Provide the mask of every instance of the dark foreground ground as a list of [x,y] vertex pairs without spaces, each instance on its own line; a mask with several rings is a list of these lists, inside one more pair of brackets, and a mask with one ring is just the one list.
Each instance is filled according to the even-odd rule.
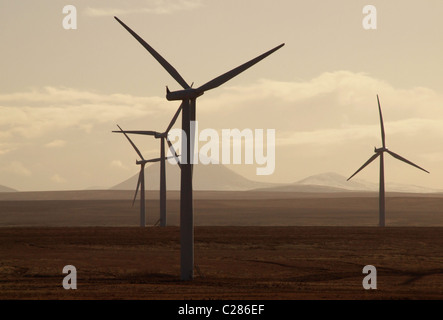
[[[198,267],[194,282],[179,282],[179,229],[175,227],[160,228],[156,227],[141,228],[135,227],[6,227],[0,229],[0,299],[357,299],[443,299],[443,227],[392,227],[383,229],[374,227],[195,227],[195,262]],[[78,290],[63,290],[62,283],[64,276],[61,271],[65,265],[75,265],[78,275]],[[375,265],[378,273],[377,290],[365,291],[362,286],[364,265]]]

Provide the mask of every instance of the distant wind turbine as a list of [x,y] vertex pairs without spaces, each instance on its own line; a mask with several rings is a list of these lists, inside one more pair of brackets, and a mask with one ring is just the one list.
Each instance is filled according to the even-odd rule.
[[136,160],[136,164],[141,166],[136,189],[132,205],[134,205],[137,195],[139,188],[141,189],[140,202],[140,226],[145,228],[146,224],[146,219],[145,196],[145,179],[144,170],[146,163],[158,162],[162,160],[159,158],[145,160],[140,151],[137,147],[125,132],[121,128],[121,127],[117,125],[120,130],[125,136],[128,140],[138,155],[140,156],[141,160]]
[[159,160],[160,164],[160,216],[159,223],[161,227],[165,227],[167,222],[166,211],[166,166],[165,145],[165,140],[167,142],[172,154],[180,166],[177,154],[174,149],[171,142],[168,137],[169,132],[175,123],[178,117],[181,110],[181,106],[180,106],[169,124],[167,128],[164,132],[150,131],[121,131],[112,131],[116,133],[132,134],[136,134],[153,136],[157,139],[160,139],[161,144],[160,147],[160,156]]
[[194,269],[194,233],[193,210],[193,189],[192,185],[193,161],[193,156],[191,153],[194,143],[194,133],[191,134],[191,122],[196,121],[196,99],[202,95],[207,91],[216,88],[230,80],[262,60],[285,45],[284,43],[241,65],[219,76],[197,88],[192,88],[183,78],[174,67],[137,34],[119,19],[114,17],[163,67],[184,89],[172,92],[166,86],[166,99],[170,101],[181,100],[182,114],[182,131],[185,136],[182,140],[181,155],[182,153],[181,164],[180,208],[180,234],[181,254],[180,258],[181,268],[181,280],[192,280]]
[[410,165],[415,167],[428,173],[428,171],[395,153],[391,151],[386,148],[385,137],[385,133],[382,114],[380,103],[378,95],[377,94],[377,99],[379,111],[381,129],[382,147],[378,149],[374,147],[375,154],[355,172],[352,176],[347,179],[348,181],[364,168],[368,165],[378,157],[380,157],[380,171],[379,194],[379,226],[384,228],[385,224],[385,193],[384,170],[384,152],[386,152],[395,158]]

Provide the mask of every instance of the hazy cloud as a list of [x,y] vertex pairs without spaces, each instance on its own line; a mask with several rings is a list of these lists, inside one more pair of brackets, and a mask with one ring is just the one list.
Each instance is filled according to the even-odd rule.
[[66,145],[66,141],[58,139],[59,140],[54,140],[46,144],[45,145],[46,148],[58,148],[62,147]]
[[[212,94],[204,97],[204,108],[199,108],[199,115],[219,113],[220,117],[212,117],[207,121],[200,123],[200,129],[220,124],[223,117],[231,119],[222,128],[241,128],[249,127],[277,129],[277,141],[283,144],[330,143],[378,136],[379,127],[376,94],[380,94],[387,129],[390,134],[417,133],[422,130],[434,130],[437,135],[443,134],[440,129],[443,125],[443,97],[430,89],[418,87],[409,89],[396,89],[384,81],[373,78],[366,74],[342,71],[324,73],[311,80],[286,82],[263,79],[249,85],[225,87],[219,94]],[[103,95],[99,93],[66,88],[44,87],[27,91],[8,94],[0,94],[0,141],[5,147],[3,153],[10,149],[6,146],[11,137],[20,136],[31,139],[71,127],[88,133],[99,124],[107,124],[115,126],[115,122],[124,119],[131,121],[141,118],[161,118],[166,125],[170,113],[176,106],[165,102],[163,97],[140,97],[124,94]],[[67,144],[65,140],[55,139],[44,145],[48,148],[61,147]],[[258,117],[252,114],[268,115]],[[166,105],[170,110],[164,110]]]
[[221,95],[215,99],[211,99],[208,105],[219,108],[236,108],[238,104],[247,104],[256,101],[266,101],[271,98],[275,100],[274,108],[291,102],[294,109],[304,109],[309,102],[324,98],[325,102],[324,108],[330,107],[332,112],[338,112],[331,107],[338,104],[339,108],[347,107],[361,108],[376,103],[376,95],[379,94],[382,106],[387,104],[391,108],[397,109],[402,108],[403,111],[410,111],[406,115],[421,113],[427,115],[430,108],[441,109],[443,97],[430,89],[421,87],[416,87],[408,89],[401,89],[395,88],[384,80],[377,79],[365,73],[355,73],[347,71],[338,71],[334,72],[326,72],[313,79],[304,81],[279,81],[262,79],[247,86],[224,86]]
[[[373,125],[346,126],[341,128],[324,130],[285,132],[280,131],[279,139],[277,141],[277,145],[292,145],[315,144],[319,145],[346,144],[358,140],[370,138],[375,141],[380,140],[381,145],[380,128],[379,122]],[[409,119],[402,121],[389,122],[389,135],[396,135],[413,136],[427,130],[432,130],[442,136],[441,128],[443,127],[443,120],[423,119]]]
[[10,164],[2,167],[1,171],[9,173],[11,173],[14,175],[18,176],[27,177],[32,175],[31,171],[27,168],[20,162],[16,161],[12,161]]
[[114,123],[118,119],[147,116],[152,113],[164,99],[157,97],[146,98],[120,94],[107,95],[68,88],[45,87],[40,89],[32,89],[28,91],[9,94],[0,94],[0,139],[7,139],[14,136],[20,136],[31,139],[57,130],[62,130],[72,126],[88,132],[95,125],[102,123]]
[[118,160],[112,160],[110,164],[111,169],[112,168],[116,168],[126,170],[128,170],[128,167],[123,164],[122,161]]
[[[438,184],[438,170],[431,165],[441,163],[441,153],[438,148],[443,135],[443,96],[427,88],[396,88],[386,82],[366,74],[342,71],[324,73],[310,80],[280,81],[264,79],[242,86],[227,86],[206,94],[199,100],[198,107],[199,131],[211,127],[221,134],[221,129],[276,129],[276,147],[286,149],[276,157],[276,174],[290,169],[294,161],[309,161],[304,166],[314,172],[317,166],[322,166],[319,155],[331,155],[327,170],[343,171],[343,166],[358,166],[362,160],[357,150],[372,152],[374,146],[381,146],[380,129],[376,95],[380,94],[383,111],[388,146],[406,157],[410,156],[433,173]],[[126,176],[137,156],[124,137],[111,133],[117,122],[125,129],[164,130],[179,104],[166,102],[164,97],[142,97],[125,94],[109,94],[58,87],[43,87],[21,92],[0,95],[0,138],[2,175],[7,176],[30,176],[32,170],[37,175],[45,164],[58,171],[67,166],[73,168],[61,176],[55,173],[50,180],[56,184],[76,181],[77,185],[81,185],[81,179],[89,179],[85,186],[95,182],[88,170],[99,171],[103,180]],[[132,136],[146,158],[158,156],[158,141],[151,137]],[[350,150],[343,165],[343,153],[334,154],[335,150]],[[15,157],[24,157],[30,164],[14,161]],[[40,152],[37,146],[46,146],[45,152]],[[176,121],[176,128],[180,128],[180,121]],[[79,176],[78,171],[85,172],[84,176]],[[282,178],[288,179],[287,174],[282,174]],[[69,148],[57,149],[69,144]],[[32,151],[32,162],[28,155]]]
[[11,148],[7,146],[9,145],[5,144],[0,144],[0,155],[2,155],[6,154],[12,150],[14,149]]
[[53,182],[54,182],[58,184],[66,183],[67,181],[67,180],[63,178],[63,177],[58,174],[54,174],[51,178],[50,180]]
[[200,7],[204,4],[202,0],[151,0],[145,1],[137,8],[131,7],[132,8],[118,7],[87,7],[85,10],[85,14],[93,17],[110,16],[131,14],[138,13],[143,13],[160,15],[165,14],[170,14],[181,11],[186,11],[195,9]]

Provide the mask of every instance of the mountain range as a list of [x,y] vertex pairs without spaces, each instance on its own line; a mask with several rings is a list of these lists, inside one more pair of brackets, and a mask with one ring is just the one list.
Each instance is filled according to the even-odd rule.
[[[248,191],[289,192],[331,193],[338,192],[378,192],[378,183],[374,183],[359,179],[353,179],[348,182],[346,177],[334,172],[329,172],[317,174],[292,183],[271,183],[255,181],[246,178],[221,164],[216,165],[212,164],[208,165],[199,164],[194,166],[194,190],[213,191]],[[393,183],[387,182],[385,191],[392,192],[419,193],[442,193],[443,190],[413,185]],[[145,176],[146,190],[159,190],[160,172],[160,163],[153,163],[145,168]],[[168,190],[180,190],[180,170],[178,166],[166,162],[166,181]],[[138,173],[110,188],[110,190],[135,190],[138,179]],[[9,192],[18,192],[15,189],[0,185],[0,192],[4,193]],[[105,190],[108,188],[96,186],[85,190]]]
[[17,192],[17,190],[1,185],[0,186],[0,192]]
[[[260,191],[299,192],[354,192],[361,191],[378,192],[379,188],[379,184],[377,183],[370,182],[360,179],[355,179],[348,181],[346,177],[334,172],[328,172],[324,173],[313,175],[291,184],[286,184],[271,188],[261,188]],[[443,190],[413,185],[394,183],[387,182],[385,186],[386,191],[391,192],[420,193],[436,193],[443,192]]]
[[[194,168],[193,190],[238,191],[249,190],[259,188],[269,188],[278,186],[280,184],[259,182],[250,180],[240,175],[223,165],[218,165],[208,164],[210,165],[196,164]],[[160,176],[160,163],[157,162],[150,165],[145,168],[145,186],[146,190],[159,190]],[[168,190],[180,190],[180,170],[178,165],[173,165],[166,161],[166,184]],[[110,188],[113,190],[135,190],[139,173]]]
[[[334,172],[329,172],[317,174],[289,184],[259,182],[248,179],[235,172],[223,165],[205,165],[199,164],[194,166],[194,190],[233,191],[244,191],[251,190],[275,192],[327,192],[378,191],[378,183],[374,183],[359,179],[347,181],[346,177]],[[392,192],[432,193],[437,192],[443,192],[443,190],[434,189],[425,187],[405,184],[387,183],[386,190]],[[146,190],[159,190],[160,167],[160,163],[155,163],[145,168],[145,176]],[[172,165],[167,162],[166,167],[166,180],[168,190],[180,190],[180,174],[178,165]],[[138,173],[128,179],[112,187],[111,190],[135,190],[138,179]]]

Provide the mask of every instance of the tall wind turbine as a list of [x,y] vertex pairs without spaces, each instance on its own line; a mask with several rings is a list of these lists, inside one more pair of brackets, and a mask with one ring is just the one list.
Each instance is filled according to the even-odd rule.
[[160,158],[145,160],[139,150],[133,142],[126,133],[122,130],[120,126],[117,125],[122,133],[124,134],[138,155],[140,156],[141,160],[137,160],[135,164],[140,165],[140,171],[139,175],[136,189],[132,205],[134,205],[137,195],[139,188],[141,189],[140,202],[140,226],[145,228],[146,224],[146,219],[145,196],[145,179],[144,170],[146,163],[158,162],[161,160]]
[[391,151],[386,148],[385,137],[385,133],[382,114],[380,103],[378,95],[377,94],[377,99],[379,111],[381,129],[382,147],[378,149],[374,147],[375,154],[355,172],[352,176],[347,179],[348,181],[364,168],[368,165],[378,157],[380,157],[380,171],[379,194],[379,226],[384,228],[385,224],[385,193],[384,170],[384,152],[386,152],[395,158],[419,169],[429,173],[428,171],[395,153]]
[[143,46],[184,89],[171,92],[167,86],[166,91],[166,97],[168,101],[178,100],[182,100],[182,130],[184,137],[182,137],[181,158],[181,177],[180,200],[180,232],[181,254],[181,280],[189,280],[193,279],[194,265],[194,242],[192,178],[193,166],[193,156],[194,134],[191,130],[191,122],[196,120],[196,99],[207,91],[218,87],[257,63],[282,47],[284,43],[245,63],[219,76],[197,88],[193,88],[189,85],[172,65],[131,29],[116,17],[114,18]]
[[160,145],[160,217],[159,221],[161,227],[165,227],[167,222],[166,211],[166,166],[165,145],[165,139],[168,144],[176,159],[178,157],[168,137],[169,132],[175,123],[178,117],[181,110],[181,106],[180,106],[169,124],[167,128],[164,132],[150,131],[112,131],[116,133],[133,134],[137,134],[153,136],[157,139],[160,139],[161,144]]

